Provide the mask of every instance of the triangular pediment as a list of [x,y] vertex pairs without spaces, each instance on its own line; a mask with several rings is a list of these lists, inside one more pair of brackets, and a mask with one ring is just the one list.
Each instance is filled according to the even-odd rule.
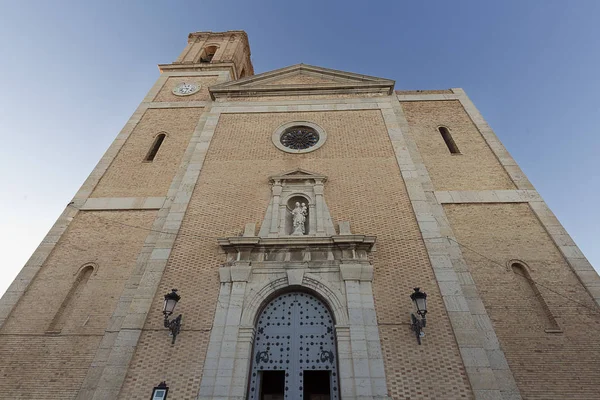
[[391,80],[325,68],[302,64],[292,66],[209,87],[212,97],[222,97],[263,96],[299,94],[355,93],[375,93],[392,94],[395,82]]
[[318,180],[324,182],[327,178],[326,176],[308,171],[303,169],[297,168],[297,169],[286,172],[279,175],[271,176],[270,179],[272,181],[289,181],[298,180],[313,179]]

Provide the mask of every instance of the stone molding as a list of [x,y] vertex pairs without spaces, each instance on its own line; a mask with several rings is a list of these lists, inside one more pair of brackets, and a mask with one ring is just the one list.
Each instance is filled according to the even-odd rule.
[[120,197],[112,198],[104,197],[102,198],[88,198],[85,202],[79,209],[84,210],[144,210],[161,209],[166,200],[166,197]]
[[374,277],[374,270],[373,265],[369,264],[342,263],[340,266],[340,271],[342,280],[347,281],[365,281],[372,282]]
[[339,111],[366,110],[378,110],[382,108],[382,104],[389,106],[389,100],[375,101],[371,99],[367,101],[354,104],[336,103],[331,104],[318,102],[293,105],[243,105],[223,107],[222,103],[213,105],[212,111],[222,113],[263,113],[284,112]]
[[337,235],[325,237],[303,235],[305,236],[289,236],[268,238],[260,237],[233,237],[217,239],[218,243],[225,252],[228,262],[233,263],[243,262],[262,265],[286,263],[294,263],[307,264],[316,266],[338,262],[368,263],[368,255],[375,243],[376,237],[363,235]]
[[405,101],[433,101],[454,100],[458,100],[460,97],[456,94],[407,94],[396,94],[397,99],[402,102]]
[[415,142],[403,133],[410,129],[399,101],[393,103],[382,111],[396,157],[423,239],[442,298],[450,321],[472,390],[476,400],[514,400],[521,399],[520,393],[491,323],[458,244],[442,237],[454,237],[442,206],[437,200],[433,190],[433,185]]
[[525,189],[523,190],[495,190],[473,191],[435,191],[434,193],[438,203],[443,204],[468,203],[519,203],[537,201],[541,201],[541,196],[534,190]]
[[[244,399],[247,391],[255,326],[256,320],[261,310],[272,298],[289,290],[305,289],[315,294],[323,300],[334,315],[338,356],[341,398],[348,400],[388,399],[387,389],[371,284],[370,280],[361,278],[366,277],[368,273],[355,276],[348,275],[346,281],[342,280],[340,274],[332,274],[329,268],[295,268],[281,262],[278,269],[263,267],[259,264],[251,266],[247,261],[239,261],[220,268],[221,287],[199,392],[197,400]],[[235,279],[237,268],[241,271],[242,280]],[[362,270],[370,270],[362,265],[357,265]]]
[[217,63],[196,63],[174,64],[159,64],[158,67],[161,73],[193,73],[191,74],[205,73],[208,75],[215,75],[215,72],[220,72],[224,70],[232,76],[235,76],[235,64],[232,62],[221,62]]
[[[292,121],[284,124],[280,126],[273,132],[272,137],[272,141],[275,146],[280,150],[288,153],[297,154],[301,154],[311,152],[316,150],[320,148],[325,142],[327,138],[327,134],[325,130],[317,124],[307,121]],[[314,129],[318,133],[319,139],[317,143],[312,146],[305,149],[301,149],[297,150],[289,148],[285,146],[281,143],[281,137],[284,132],[289,128],[290,128],[296,126],[306,126]]]
[[205,101],[190,101],[188,102],[153,102],[148,104],[148,108],[153,109],[178,108],[205,108],[211,104]]
[[[320,297],[332,313],[335,323],[341,398],[348,400],[387,399],[387,387],[372,289],[373,268],[367,257],[375,242],[375,236],[351,234],[349,223],[341,222],[342,234],[322,237],[310,235],[270,237],[254,236],[255,224],[246,224],[243,236],[218,239],[218,243],[226,253],[228,263],[219,269],[221,287],[199,392],[198,400],[245,399],[252,357],[253,331],[261,310],[273,297],[302,287]],[[327,177],[302,170],[295,170],[284,174],[270,177],[272,182],[313,180],[323,182]],[[301,257],[291,257],[295,251]],[[233,372],[230,365],[235,365]]]
[[[200,172],[220,115],[206,112],[201,116],[180,164],[179,169],[170,186],[165,203],[160,210],[142,251],[138,258],[136,270],[128,282],[116,308],[95,357],[78,394],[77,399],[110,400],[117,398],[125,379],[129,364],[135,352],[149,310],[161,279],[194,188]],[[163,75],[158,80],[153,89],[146,98],[148,102],[152,100],[165,83],[168,77]],[[219,79],[227,79],[228,74],[222,74]]]
[[[333,94],[356,93],[379,93],[392,94],[395,82],[391,80],[341,71],[304,64],[294,65],[241,79],[210,87],[209,89],[212,99],[251,96],[270,95],[279,96],[311,94]],[[321,76],[335,82],[306,85],[294,84],[269,85],[265,84],[280,77],[288,76],[303,72],[316,76]]]

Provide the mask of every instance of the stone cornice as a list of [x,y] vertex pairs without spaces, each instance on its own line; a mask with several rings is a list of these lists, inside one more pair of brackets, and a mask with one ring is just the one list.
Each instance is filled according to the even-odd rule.
[[263,95],[275,96],[304,95],[323,95],[375,93],[386,94],[391,94],[387,85],[361,84],[344,85],[334,84],[321,84],[308,87],[305,85],[290,85],[253,87],[248,89],[243,89],[221,88],[215,89],[209,88],[213,100],[222,97],[259,97]]
[[[223,97],[242,97],[266,95],[273,96],[298,95],[376,93],[389,95],[393,93],[395,81],[391,80],[303,64],[298,64],[284,68],[213,86],[209,88],[212,98]],[[321,76],[334,82],[328,83],[302,84],[267,84],[280,77],[291,76],[298,73],[307,73],[314,76]]]
[[242,248],[253,247],[270,247],[305,248],[310,246],[321,247],[325,247],[342,246],[346,247],[350,246],[370,251],[376,240],[376,236],[351,234],[353,235],[338,235],[326,237],[306,236],[291,236],[275,238],[251,237],[240,236],[217,239],[218,243],[222,248],[227,249],[242,247]]
[[184,63],[162,64],[157,65],[161,73],[166,72],[172,72],[195,71],[214,70],[218,70],[229,69],[231,74],[235,66],[233,62],[217,62],[213,63]]
[[314,266],[321,265],[334,265],[345,262],[362,264],[369,263],[368,258],[376,240],[376,236],[358,235],[310,236],[262,237],[244,237],[246,236],[222,238],[217,239],[218,243],[227,255],[227,261],[236,265],[252,265],[279,264],[284,263],[288,265],[300,263],[309,263]]
[[235,31],[215,32],[208,31],[198,32],[193,32],[188,35],[188,43],[194,43],[197,39],[201,38],[216,37],[233,36],[240,35],[240,36],[244,42],[245,46],[250,49],[248,37],[246,32],[242,30],[233,30]]

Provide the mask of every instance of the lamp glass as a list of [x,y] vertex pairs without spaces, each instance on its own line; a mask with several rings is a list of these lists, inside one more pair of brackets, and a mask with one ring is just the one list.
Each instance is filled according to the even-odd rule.
[[167,395],[167,389],[161,388],[155,388],[152,396],[152,400],[165,400]]
[[169,389],[165,382],[161,382],[158,386],[154,387],[153,390],[151,400],[166,400],[167,398],[168,393]]
[[418,297],[413,300],[417,309],[419,313],[422,313],[427,311],[426,297]]
[[177,300],[173,298],[165,298],[163,309],[163,312],[166,314],[172,314],[174,310],[177,303]]

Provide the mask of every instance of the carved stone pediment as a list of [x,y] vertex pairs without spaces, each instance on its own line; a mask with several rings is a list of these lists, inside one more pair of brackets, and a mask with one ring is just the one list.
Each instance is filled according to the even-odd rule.
[[347,72],[303,64],[298,64],[284,68],[221,84],[210,87],[209,90],[213,99],[223,97],[268,96],[299,94],[330,94],[353,93],[369,93],[392,94],[395,82],[392,80]]
[[269,179],[271,183],[282,182],[282,181],[293,182],[304,181],[308,179],[317,182],[317,181],[323,183],[328,179],[325,175],[321,175],[305,170],[299,168],[294,170],[278,175],[271,176]]

